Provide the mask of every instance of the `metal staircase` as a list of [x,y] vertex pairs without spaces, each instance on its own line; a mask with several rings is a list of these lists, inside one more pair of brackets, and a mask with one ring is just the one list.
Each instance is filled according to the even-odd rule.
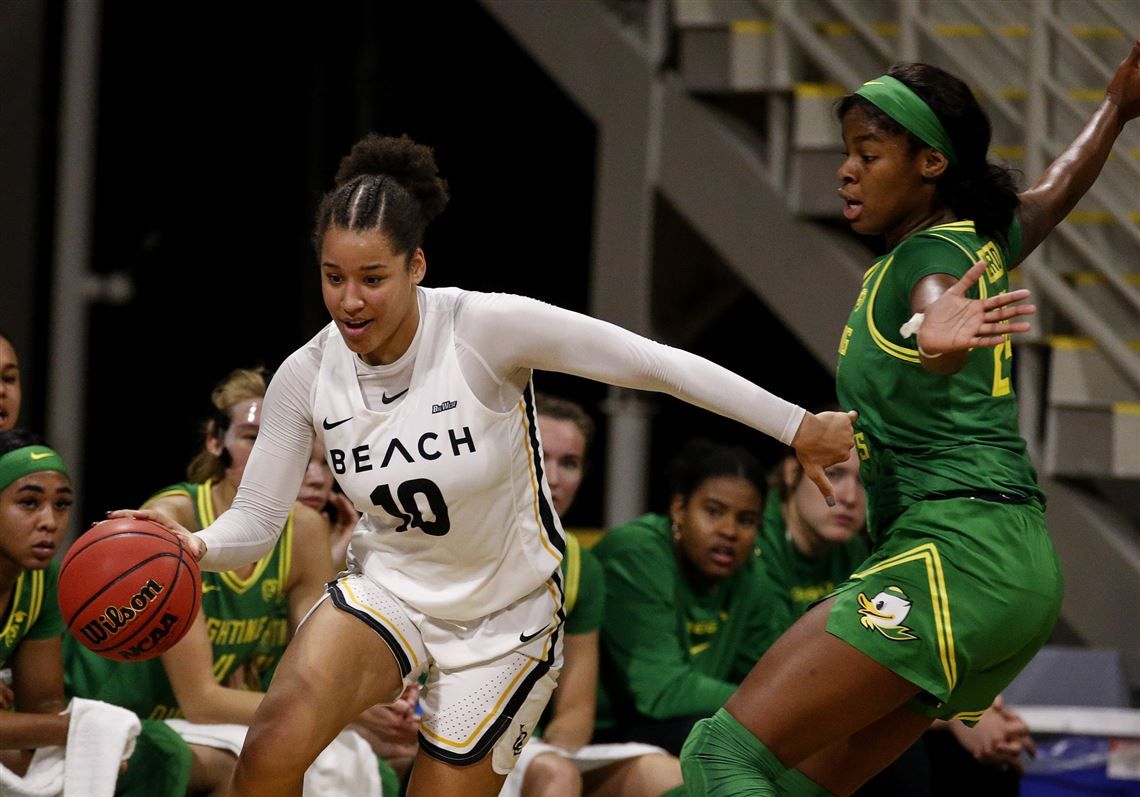
[[[600,146],[592,309],[599,316],[652,336],[663,298],[654,284],[651,250],[654,201],[666,201],[715,250],[740,281],[764,300],[825,366],[835,367],[835,331],[842,328],[869,254],[839,223],[834,191],[839,144],[833,100],[898,61],[926,60],[959,75],[974,87],[994,124],[993,155],[1034,179],[1073,136],[1102,97],[1105,82],[1140,30],[1140,4],[1130,0],[680,0],[480,0],[598,124]],[[1067,571],[1066,622],[1090,643],[1121,648],[1133,687],[1140,688],[1140,311],[1140,125],[1132,123],[1094,188],[1070,217],[1017,272],[1040,306],[1034,331],[1018,345],[1017,385],[1024,428],[1050,500],[1049,524]]]

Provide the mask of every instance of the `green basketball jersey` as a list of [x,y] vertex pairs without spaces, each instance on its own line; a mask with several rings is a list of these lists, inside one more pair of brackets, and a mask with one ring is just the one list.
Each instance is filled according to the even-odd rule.
[[[287,599],[283,588],[288,581],[293,538],[293,517],[290,513],[280,539],[271,552],[257,562],[252,573],[244,579],[233,572],[202,572],[202,608],[212,645],[215,679],[224,684],[234,671],[254,655],[267,629],[275,618],[280,617]],[[66,678],[69,692],[76,696],[101,700],[133,710],[142,718],[163,719],[183,716],[160,659],[127,663],[115,662],[92,653],[72,639],[64,644]],[[158,493],[154,498],[176,495],[188,496],[194,504],[199,529],[209,525],[215,518],[210,489],[211,481],[204,484],[181,483]]]
[[979,236],[970,220],[934,226],[911,235],[870,267],[840,341],[837,389],[842,407],[860,411],[855,437],[868,503],[868,528],[874,540],[908,506],[920,500],[973,493],[991,492],[1044,501],[1018,427],[1016,400],[1010,382],[1012,350],[1008,340],[1001,346],[970,351],[966,365],[956,374],[943,376],[929,372],[921,365],[914,338],[902,339],[898,329],[911,317],[910,292],[923,277],[938,273],[960,277],[980,258],[990,265],[970,296],[984,298],[1008,290],[1008,268],[1015,264],[1020,247],[1020,226],[1014,221],[1007,245]]
[[846,581],[868,554],[868,547],[862,536],[857,535],[845,544],[836,546],[819,558],[808,558],[799,551],[788,535],[779,495],[773,490],[765,501],[763,522],[758,545],[760,552],[758,567],[768,576],[768,582],[779,590],[775,597],[785,606],[789,624],[799,618],[817,601],[830,593],[838,585]]
[[0,667],[4,667],[23,639],[42,639],[61,635],[65,628],[58,604],[57,593],[58,576],[60,567],[59,562],[51,561],[46,568],[39,570],[23,570],[18,577],[4,614],[0,616]]

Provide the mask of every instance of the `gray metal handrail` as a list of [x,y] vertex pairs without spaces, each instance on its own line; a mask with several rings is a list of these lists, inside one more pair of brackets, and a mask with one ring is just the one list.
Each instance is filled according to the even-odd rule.
[[852,11],[849,3],[844,3],[839,0],[822,0],[829,8],[856,31],[861,34],[864,39],[888,64],[896,58],[896,54],[889,46],[885,44],[874,30],[856,14]]
[[[1125,340],[1101,320],[1095,309],[1071,289],[1054,272],[1038,267],[1027,270],[1043,297],[1091,337],[1126,380],[1140,392],[1140,362]],[[921,17],[920,7],[911,0],[901,0],[896,6],[903,38],[912,37],[916,31],[945,54],[971,83],[987,93],[990,106],[1025,133],[1027,153],[1043,152],[1052,158],[1064,149],[1045,129],[1028,125],[1026,115],[1003,98],[991,76],[966,63],[940,38],[933,23]],[[812,27],[794,12],[795,0],[752,0],[753,5],[770,14],[787,32],[803,52],[832,79],[851,89],[860,84],[863,77],[832,47],[823,42]],[[1115,255],[1098,242],[1088,241],[1068,225],[1061,224],[1058,231],[1065,240],[1076,245],[1074,249],[1090,269],[1102,275],[1115,292],[1140,312],[1140,292],[1118,271],[1108,265]],[[1060,37],[1099,73],[1109,69],[1050,9],[1051,0],[1038,0],[1033,6],[1040,23],[1033,26],[1037,32],[1050,31]],[[867,46],[889,63],[893,56],[871,27],[834,0],[819,0],[843,19]],[[1126,234],[1140,245],[1140,230],[1130,222],[1127,208],[1094,184],[1088,194],[1125,228]],[[1035,82],[1079,119],[1088,116],[1050,74],[1036,65],[1037,73],[1028,74],[1031,87]],[[992,34],[991,24],[975,10],[964,4],[957,4],[971,20]],[[1140,177],[1140,164],[1133,163],[1119,142],[1113,147],[1128,169]],[[999,36],[993,36],[1012,59],[1022,58],[1015,48]],[[1116,17],[1097,0],[1090,0],[1112,20]],[[1025,63],[1027,74],[1036,69]]]

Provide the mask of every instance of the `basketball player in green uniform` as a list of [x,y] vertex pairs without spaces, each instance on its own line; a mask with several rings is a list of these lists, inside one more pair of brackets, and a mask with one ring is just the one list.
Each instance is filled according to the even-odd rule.
[[[804,477],[794,452],[788,452],[774,470],[769,495],[765,505],[759,565],[779,591],[771,597],[783,605],[789,625],[856,571],[869,552],[864,536],[866,494],[859,478],[859,460],[854,449],[848,461],[827,469],[837,503],[830,507],[816,488]],[[945,793],[945,782],[968,783],[989,793],[1016,794],[1022,752],[1035,750],[1026,725],[1018,716],[999,701],[973,728],[960,722],[936,722],[932,727],[946,733],[924,735],[925,744],[920,741],[857,792],[861,795],[925,795],[936,782]]]
[[34,436],[21,431],[0,431],[0,674],[0,740],[0,763],[19,775],[25,771],[35,747],[66,744],[69,718],[58,714],[65,708],[60,647],[60,638],[65,628],[56,597],[59,563],[52,560],[66,529],[74,492],[64,464],[57,454]]
[[987,162],[989,123],[966,84],[928,64],[903,65],[868,83],[838,104],[846,156],[838,172],[845,216],[858,233],[884,235],[889,252],[870,267],[839,345],[838,391],[842,405],[859,409],[856,444],[868,497],[868,527],[875,553],[830,597],[810,610],[767,652],[721,712],[693,730],[681,758],[691,795],[849,794],[912,743],[937,718],[975,721],[1046,640],[1060,609],[1062,582],[1059,563],[1044,527],[1044,501],[1018,430],[1007,333],[1025,329],[1025,324],[983,325],[966,334],[960,312],[980,312],[986,302],[967,303],[963,294],[977,280],[977,296],[988,299],[1007,290],[1009,272],[1063,219],[1096,178],[1123,126],[1140,113],[1140,46],[1138,41],[1111,80],[1104,100],[1080,134],[1035,185],[1019,195],[1007,171]]
[[[67,680],[70,693],[127,707],[144,719],[184,718],[197,723],[232,723],[248,725],[264,693],[243,687],[249,674],[245,667],[255,654],[268,626],[285,608],[294,629],[333,576],[327,526],[316,512],[299,505],[287,520],[279,543],[262,559],[237,571],[202,573],[202,609],[186,637],[160,658],[142,662],[124,663],[104,659],[69,639],[65,644]],[[152,497],[146,506],[160,508],[188,528],[203,528],[229,507],[260,425],[260,407],[266,386],[264,374],[253,370],[236,370],[216,388],[212,396],[217,415],[209,422],[204,449],[189,466],[190,481],[172,486]],[[201,745],[190,745],[193,761],[190,789],[212,788],[227,781],[235,760],[228,751]]]
[[[60,457],[37,437],[21,430],[0,431],[0,676],[0,764],[20,776],[25,772],[36,748],[67,743],[70,717],[58,713],[66,706],[61,646],[65,623],[60,613],[57,595],[59,563],[53,560],[66,530],[74,493],[67,470]],[[176,733],[160,723],[144,722],[126,771],[118,780],[116,794],[122,797],[180,797],[186,790],[189,759]]]

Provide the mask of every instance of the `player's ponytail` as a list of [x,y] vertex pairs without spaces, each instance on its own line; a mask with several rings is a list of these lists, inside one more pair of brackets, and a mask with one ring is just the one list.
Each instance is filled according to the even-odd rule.
[[324,235],[331,225],[347,230],[378,230],[387,237],[392,248],[399,254],[409,254],[422,245],[426,226],[443,211],[449,199],[447,183],[439,175],[432,150],[406,137],[385,137],[372,133],[355,144],[351,151],[341,162],[335,178],[335,188],[324,196],[318,209],[314,233],[314,243],[319,250]]

